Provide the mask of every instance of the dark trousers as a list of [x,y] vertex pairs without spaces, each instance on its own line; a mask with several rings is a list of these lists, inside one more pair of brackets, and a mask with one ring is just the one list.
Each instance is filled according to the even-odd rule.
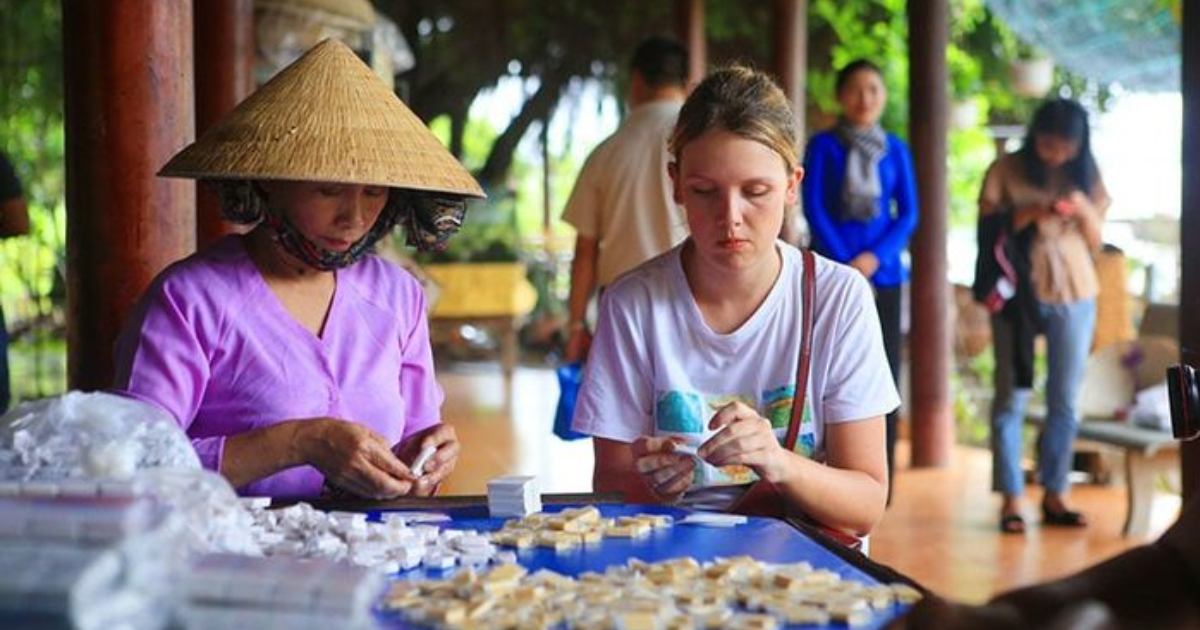
[[[884,347],[894,381],[898,389],[901,364],[902,343],[901,320],[902,296],[902,286],[875,289],[875,301],[881,325]],[[889,483],[888,504],[890,505],[894,480],[894,456],[899,410],[897,409],[886,416],[886,446]]]

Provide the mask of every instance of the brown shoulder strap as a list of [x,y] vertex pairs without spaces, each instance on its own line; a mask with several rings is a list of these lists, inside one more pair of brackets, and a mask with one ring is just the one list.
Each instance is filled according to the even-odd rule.
[[787,450],[794,451],[800,429],[806,398],[812,348],[815,289],[815,257],[809,249],[803,249],[802,292],[802,333],[792,410],[784,445]]

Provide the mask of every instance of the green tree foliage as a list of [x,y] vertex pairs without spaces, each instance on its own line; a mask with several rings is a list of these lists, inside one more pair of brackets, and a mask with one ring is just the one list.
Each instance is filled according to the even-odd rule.
[[[673,2],[562,0],[550,4],[531,0],[500,0],[484,3],[467,0],[398,0],[376,4],[397,21],[413,48],[418,64],[401,78],[401,94],[425,121],[446,118],[445,136],[454,153],[465,161],[489,190],[517,189],[516,210],[521,227],[541,218],[542,188],[533,164],[520,162],[514,155],[521,138],[539,129],[570,98],[570,85],[582,79],[600,80],[620,101],[627,83],[628,54],[640,39],[650,34],[674,32]],[[978,127],[953,131],[950,140],[950,200],[953,225],[966,226],[974,223],[975,199],[984,170],[995,154],[983,123],[1019,125],[1027,121],[1038,101],[1012,95],[1007,71],[1011,60],[1036,53],[1035,46],[1021,41],[987,10],[984,0],[952,0],[948,62],[951,99],[974,101],[981,113]],[[904,138],[908,128],[908,30],[905,0],[809,0],[808,120],[810,132],[832,123],[837,108],[833,85],[836,69],[857,58],[869,58],[882,67],[891,97],[882,124]],[[774,3],[770,0],[709,0],[705,1],[707,54],[710,66],[736,61],[770,69]],[[492,88],[503,77],[521,78],[528,87],[525,104],[505,129],[483,129],[467,119],[469,107],[480,91]],[[1058,70],[1054,93],[1079,98],[1094,107],[1106,104],[1107,92],[1100,86]],[[571,146],[551,157],[555,206],[562,207],[579,162]],[[481,218],[495,209],[477,212]]]
[[394,19],[413,49],[417,66],[401,77],[401,92],[415,112],[427,122],[443,114],[450,119],[450,148],[457,155],[461,155],[468,110],[476,95],[483,89],[494,87],[503,76],[530,78],[533,91],[508,127],[500,131],[477,174],[485,186],[502,185],[509,172],[517,144],[534,125],[549,118],[571,80],[588,77],[609,83],[616,90],[626,72],[627,57],[639,40],[649,34],[671,32],[671,3],[616,0],[600,3],[587,0],[558,0],[552,3],[535,0],[501,0],[483,3],[471,0],[401,0],[377,3],[378,8]]
[[[64,300],[65,240],[63,94],[60,2],[52,0],[26,0],[5,3],[0,25],[0,125],[0,149],[12,160],[23,186],[30,213],[31,235],[0,241],[0,300],[15,338],[13,392],[19,398],[59,391],[64,386],[61,366],[53,368],[48,364],[61,364],[63,348],[60,325]],[[29,354],[24,351],[34,347],[43,349]],[[32,355],[32,366],[24,359]],[[43,352],[50,345],[54,351]]]

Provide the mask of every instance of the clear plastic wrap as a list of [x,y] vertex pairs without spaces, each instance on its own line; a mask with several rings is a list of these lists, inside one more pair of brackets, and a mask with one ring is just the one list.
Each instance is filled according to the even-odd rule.
[[136,476],[147,492],[161,503],[171,508],[183,520],[188,546],[193,553],[230,553],[257,556],[263,555],[262,549],[253,532],[254,516],[239,499],[227,480],[218,474],[202,469],[174,469],[161,468],[142,471]]
[[167,413],[154,405],[115,395],[103,393],[70,392],[61,396],[23,404],[0,418],[0,479],[17,480],[53,480],[79,478],[129,479],[139,469],[162,467],[199,469],[200,465],[197,455],[183,432]]
[[[306,505],[269,513],[264,499],[241,499],[223,476],[202,468],[187,436],[167,413],[153,405],[109,394],[71,392],[60,397],[22,405],[0,419],[0,597],[0,629],[34,623],[46,628],[156,630],[171,621],[182,628],[255,627],[261,621],[290,613],[294,627],[355,629],[374,626],[370,612],[386,571],[398,570],[399,562],[378,552],[379,540],[368,540],[369,530],[361,514],[352,522],[316,511]],[[222,586],[251,584],[267,573],[282,584],[294,576],[305,581],[318,569],[336,585],[319,591],[327,609],[311,609],[310,591],[289,586],[282,593],[304,592],[303,602],[244,601],[241,587],[213,600],[190,597],[188,583],[205,567],[222,569],[208,581]],[[291,557],[263,558],[264,554],[295,547]],[[238,554],[239,559],[215,561],[212,554]],[[345,522],[346,530],[341,538],[329,530]]]

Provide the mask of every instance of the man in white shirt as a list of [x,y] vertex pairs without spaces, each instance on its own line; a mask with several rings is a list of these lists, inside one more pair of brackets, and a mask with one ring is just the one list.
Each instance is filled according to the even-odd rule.
[[619,128],[593,151],[584,165],[562,217],[577,230],[569,301],[568,340],[564,359],[569,362],[583,359],[591,339],[586,320],[588,305],[594,293],[630,269],[670,249],[686,237],[687,229],[682,210],[674,201],[667,166],[669,159],[667,144],[687,91],[688,52],[680,43],[661,37],[652,37],[642,42],[634,52],[629,97],[631,112]]

